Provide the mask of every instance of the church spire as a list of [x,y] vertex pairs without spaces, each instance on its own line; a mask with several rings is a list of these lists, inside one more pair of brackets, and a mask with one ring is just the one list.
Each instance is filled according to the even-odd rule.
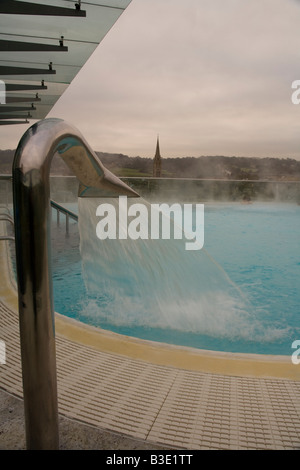
[[160,150],[159,139],[159,135],[157,138],[156,151],[153,162],[153,177],[160,177],[161,175],[161,159]]

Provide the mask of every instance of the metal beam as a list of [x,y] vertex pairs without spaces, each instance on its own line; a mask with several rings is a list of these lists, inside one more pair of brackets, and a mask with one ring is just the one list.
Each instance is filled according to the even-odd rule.
[[[12,103],[33,102],[40,102],[41,100],[41,98],[37,97],[26,97],[22,96],[18,97],[19,96],[10,97],[6,96],[6,103]],[[1,110],[1,105],[0,107],[0,112]]]
[[[14,0],[2,0],[0,3],[0,13],[3,14],[33,15],[54,16],[59,16],[86,17],[86,12],[77,7],[73,9],[68,8],[49,5],[40,4],[28,2],[22,2]],[[80,1],[76,4],[79,5]]]
[[30,107],[14,106],[10,106],[0,105],[0,116],[1,118],[1,114],[9,112],[22,111],[29,111],[36,110],[36,109],[33,105]]
[[31,68],[25,67],[5,66],[0,66],[0,76],[3,75],[32,75],[37,74],[41,75],[48,74],[56,74],[56,71],[50,68],[49,69],[45,69]]
[[0,119],[0,125],[14,125],[25,124],[27,123],[28,125],[28,121],[27,120],[23,121],[1,121]]
[[13,114],[15,113],[9,114],[0,114],[0,120],[13,119],[25,119],[32,118],[32,116],[29,112],[26,114]]
[[6,83],[6,92],[15,91],[23,91],[42,90],[47,90],[48,87],[43,84],[39,85],[26,84],[8,83]]
[[7,51],[11,52],[16,51],[43,51],[47,52],[51,51],[60,52],[64,52],[68,51],[68,47],[61,45],[42,44],[38,43],[25,42],[19,41],[4,40],[0,39],[0,51]]

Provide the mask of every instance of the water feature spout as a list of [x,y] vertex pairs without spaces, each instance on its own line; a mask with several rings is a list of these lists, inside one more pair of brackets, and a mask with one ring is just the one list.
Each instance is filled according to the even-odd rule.
[[50,196],[50,167],[54,155],[58,153],[80,181],[79,197],[98,197],[126,195],[135,197],[139,195],[107,170],[76,128],[59,119],[46,119],[35,124],[26,131],[19,143],[13,163],[13,184],[16,260],[18,287],[20,332],[24,401],[27,449],[57,449],[59,446],[55,343],[54,310],[53,304],[50,238],[51,217]]

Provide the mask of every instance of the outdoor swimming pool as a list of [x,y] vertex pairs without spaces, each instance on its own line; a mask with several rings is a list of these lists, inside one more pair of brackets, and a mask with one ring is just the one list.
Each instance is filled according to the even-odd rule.
[[[118,273],[113,272],[109,264],[109,258],[117,257],[115,244],[103,249],[105,241],[93,240],[95,247],[87,257],[84,269],[79,247],[80,242],[77,223],[70,223],[70,235],[66,238],[63,217],[58,228],[54,213],[52,234],[54,298],[56,311],[86,323],[119,333],[140,338],[178,345],[218,351],[280,355],[290,356],[293,351],[291,347],[293,341],[300,338],[299,308],[300,304],[300,206],[294,204],[256,203],[251,204],[229,203],[205,203],[205,237],[204,248],[217,264],[205,260],[196,252],[191,253],[185,258],[183,253],[178,261],[168,254],[157,268],[157,273],[153,272],[154,260],[148,267],[146,258],[136,255],[127,244],[125,257],[120,253],[117,259]],[[219,282],[224,283],[223,290],[231,289],[231,283],[226,287],[226,273],[234,285],[244,304],[236,308],[232,306],[227,295],[219,295]],[[91,238],[91,229],[95,230],[95,225],[87,226],[89,213],[83,214],[82,238]],[[87,264],[99,265],[99,271],[91,283],[85,272]],[[213,282],[214,271],[220,277],[213,289],[206,297],[207,286]],[[201,295],[197,305],[197,281]],[[65,205],[76,212],[79,207],[72,205]],[[114,288],[115,284],[121,287],[117,296]],[[156,290],[161,290],[160,297],[156,296]],[[202,269],[210,271],[206,275]]]

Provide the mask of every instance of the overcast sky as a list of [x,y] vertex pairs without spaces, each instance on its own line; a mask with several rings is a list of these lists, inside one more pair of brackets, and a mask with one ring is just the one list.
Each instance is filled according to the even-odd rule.
[[[300,134],[299,130],[300,106],[292,103],[292,82],[300,79],[300,0],[133,0],[128,7],[52,110],[50,116],[63,118],[77,126],[94,149],[100,151],[123,153],[132,156],[154,157],[157,134],[159,133],[162,157],[214,155],[300,158]],[[12,130],[3,125],[0,129],[1,148],[14,148],[27,127],[21,126]],[[18,137],[10,140],[13,133]]]

